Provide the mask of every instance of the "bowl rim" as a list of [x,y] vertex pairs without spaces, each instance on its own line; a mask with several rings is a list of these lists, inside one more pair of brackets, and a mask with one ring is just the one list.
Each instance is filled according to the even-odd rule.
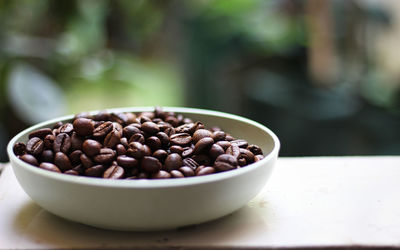
[[[120,179],[116,180],[112,179],[94,178],[83,176],[76,176],[65,174],[61,174],[35,167],[19,159],[13,152],[13,145],[23,136],[41,127],[52,125],[59,121],[71,120],[75,115],[68,115],[41,122],[25,129],[13,137],[9,142],[7,146],[7,151],[11,164],[13,168],[20,167],[34,174],[55,180],[77,184],[95,186],[121,188],[139,188],[137,189],[161,188],[196,185],[200,184],[213,182],[235,177],[244,174],[262,166],[265,163],[278,156],[280,148],[280,142],[277,136],[267,127],[257,122],[241,116],[218,111],[204,109],[181,107],[161,107],[165,111],[171,111],[185,115],[190,113],[214,116],[231,119],[238,120],[256,127],[267,133],[272,139],[274,143],[273,147],[270,153],[266,155],[262,160],[251,164],[245,167],[229,171],[208,175],[183,178],[159,179],[141,179],[130,180]],[[101,111],[114,112],[143,112],[154,111],[154,107],[146,106],[141,107],[127,107],[106,109],[89,111],[88,114],[95,114]]]

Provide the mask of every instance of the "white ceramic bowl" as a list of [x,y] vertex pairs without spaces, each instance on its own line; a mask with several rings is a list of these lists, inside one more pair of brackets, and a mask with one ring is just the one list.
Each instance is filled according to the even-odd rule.
[[[237,138],[246,139],[249,143],[259,145],[264,151],[265,159],[239,169],[210,175],[178,179],[150,180],[115,180],[92,178],[55,173],[32,166],[18,159],[13,152],[13,145],[18,142],[26,142],[30,132],[43,127],[51,127],[55,122],[71,120],[72,116],[68,116],[44,122],[23,131],[17,135],[9,142],[7,150],[14,172],[20,184],[25,191],[38,205],[54,214],[73,221],[102,228],[122,230],[142,230],[140,231],[170,229],[210,221],[231,213],[243,206],[255,196],[265,184],[270,175],[278,155],[280,143],[276,135],[269,129],[258,123],[239,116],[214,111],[186,108],[164,108],[165,111],[172,111],[202,122],[208,127],[217,125]],[[153,111],[152,107],[110,109],[109,112],[132,112]]]

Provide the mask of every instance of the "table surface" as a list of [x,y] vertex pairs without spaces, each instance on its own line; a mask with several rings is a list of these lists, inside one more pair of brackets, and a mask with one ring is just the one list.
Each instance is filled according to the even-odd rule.
[[386,156],[384,157],[319,157],[279,158],[271,178],[263,190],[243,208],[232,214],[212,222],[175,230],[155,232],[123,232],[103,230],[64,220],[42,209],[27,196],[17,182],[10,166],[6,166],[0,177],[0,249],[72,249],[149,248],[199,249],[280,248],[368,248],[378,248],[385,247],[400,248],[400,156]]

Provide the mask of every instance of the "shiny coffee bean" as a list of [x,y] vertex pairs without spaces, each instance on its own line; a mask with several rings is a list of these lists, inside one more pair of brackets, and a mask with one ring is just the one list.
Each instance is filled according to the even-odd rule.
[[146,143],[145,142],[145,138],[144,135],[140,134],[142,133],[137,133],[133,135],[132,135],[129,140],[129,143],[134,142],[138,142],[142,144]]
[[194,148],[190,147],[185,147],[183,150],[182,154],[181,154],[183,158],[191,157],[192,156],[194,152]]
[[54,172],[61,173],[61,171],[55,164],[46,162],[42,162],[39,166],[39,168]]
[[149,146],[145,144],[146,145],[143,145],[144,150],[144,154],[142,155],[147,156],[151,156],[152,155],[152,151],[150,147]]
[[176,170],[180,168],[183,164],[183,162],[182,158],[179,154],[175,153],[171,153],[173,154],[168,155],[166,159],[164,164],[167,171]]
[[213,138],[215,142],[220,141],[224,141],[226,136],[225,132],[221,131],[216,131],[212,133],[212,138]]
[[109,121],[108,121],[106,122],[105,122],[94,129],[93,134],[94,137],[99,137],[97,138],[105,137],[113,128],[113,123]]
[[160,130],[156,123],[149,121],[142,123],[141,128],[144,132],[148,133],[153,135],[154,134],[158,133]]
[[20,159],[25,162],[32,165],[37,166],[39,166],[39,164],[37,160],[33,155],[28,154],[24,154],[20,156],[19,155],[19,159]]
[[71,153],[70,152],[69,158],[70,160],[72,165],[76,165],[80,163],[80,156],[81,156],[83,152],[80,150],[76,150]]
[[99,153],[93,157],[94,162],[105,165],[112,162],[114,159],[116,155],[115,151],[109,148],[102,148]]
[[254,154],[249,150],[242,148],[240,148],[240,154],[239,158],[244,158],[246,160],[246,164],[250,164],[250,163],[254,162]]
[[255,155],[263,155],[262,149],[258,146],[253,144],[251,145],[250,145],[246,148],[249,150]]
[[196,174],[196,176],[200,176],[212,174],[216,172],[215,170],[216,169],[210,166],[207,166],[199,170]]
[[155,151],[152,156],[156,158],[161,162],[164,162],[168,155],[168,152],[162,149],[159,149]]
[[232,144],[231,146],[227,148],[226,153],[227,154],[229,154],[235,157],[236,158],[238,158],[240,155],[240,149],[238,145],[236,144]]
[[137,166],[138,164],[138,160],[132,157],[130,157],[125,155],[121,155],[117,157],[117,161],[118,165],[123,167],[126,168],[133,168]]
[[232,136],[228,134],[227,134],[225,138],[225,140],[230,142],[236,139]]
[[92,167],[94,164],[90,157],[82,153],[80,156],[80,161],[82,165],[85,169]]
[[192,134],[196,131],[197,125],[194,123],[186,123],[188,124],[184,124],[179,126],[175,128],[175,132],[178,133],[185,133]]
[[223,154],[219,156],[218,156],[214,163],[214,168],[219,171],[228,171],[237,168],[238,163],[237,161],[237,157],[232,156],[234,155],[227,154]]
[[203,151],[208,151],[214,143],[214,140],[210,137],[205,137],[201,139],[196,142],[193,153],[195,154],[199,154],[205,152]]
[[173,170],[171,171],[170,172],[171,178],[183,178],[185,177],[183,173],[178,170]]
[[173,144],[181,146],[184,146],[188,144],[192,141],[192,137],[187,133],[177,133],[170,136],[170,142]]
[[90,139],[88,139],[84,141],[82,145],[82,150],[87,156],[91,157],[96,155],[99,154],[100,150],[101,150],[102,146],[98,141]]
[[192,159],[196,161],[199,165],[206,165],[206,166],[211,164],[211,159],[208,155],[202,154],[198,154],[200,155],[196,155],[192,156]]
[[117,143],[116,148],[117,155],[125,155],[127,151],[125,147],[126,146],[121,145],[123,144],[118,144]]
[[72,133],[70,137],[71,143],[71,148],[70,150],[72,151],[77,150],[81,150],[82,148],[83,141],[82,137],[80,137],[77,133],[73,132]]
[[77,171],[73,169],[72,169],[65,171],[64,174],[73,175],[78,176],[80,173]]
[[39,155],[43,152],[44,146],[44,141],[37,137],[33,137],[27,142],[26,147],[26,151],[31,154],[35,155]]
[[193,169],[191,167],[187,166],[181,166],[183,167],[179,168],[179,171],[186,177],[190,177],[195,175],[195,173]]
[[158,137],[154,136],[151,136],[146,139],[146,144],[154,151],[161,148],[162,145],[161,141]]
[[94,123],[91,119],[83,118],[76,118],[73,123],[73,127],[76,133],[81,136],[87,136],[92,135],[94,128]]
[[36,130],[30,133],[29,135],[29,139],[36,137],[41,138],[39,139],[44,139],[46,135],[51,134],[52,134],[52,129],[48,128],[43,128]]
[[108,133],[104,140],[104,146],[109,148],[113,148],[119,143],[121,138],[122,138],[122,130],[121,130],[114,128],[113,130]]
[[47,135],[46,135],[43,141],[44,141],[44,147],[47,149],[53,149],[53,144],[55,140],[55,136],[53,134],[49,134]]
[[236,145],[240,148],[246,148],[248,146],[248,142],[247,141],[242,139],[237,139],[239,140],[235,140],[231,141],[231,145]]
[[200,140],[206,137],[212,137],[212,133],[208,130],[206,129],[199,129],[195,131],[193,135],[193,141],[195,144]]
[[141,165],[140,165],[143,170],[148,173],[155,173],[160,170],[161,170],[162,165],[158,159],[154,157],[148,156],[144,156],[142,160],[141,161]]
[[67,155],[62,152],[57,152],[54,157],[54,164],[63,172],[67,170],[72,169],[72,166],[70,160]]
[[53,144],[53,150],[55,153],[58,152],[68,153],[71,147],[71,143],[70,136],[66,133],[61,133],[57,135]]
[[219,145],[217,144],[213,144],[210,149],[209,152],[210,157],[213,159],[215,159],[220,155],[225,153],[224,149]]
[[73,125],[70,123],[66,123],[62,125],[59,129],[59,133],[65,133],[70,134],[74,129]]
[[255,163],[256,162],[261,160],[265,157],[262,155],[255,155],[254,158]]
[[127,138],[129,138],[134,134],[141,133],[141,130],[137,127],[132,124],[130,125],[129,125],[123,128],[123,136]]
[[187,159],[183,159],[183,165],[186,166],[187,166],[194,170],[198,167],[199,167],[199,165],[196,161],[191,158],[185,158]]
[[26,145],[24,143],[20,142],[16,143],[13,147],[13,150],[14,154],[18,156],[23,155],[26,151]]
[[104,173],[105,167],[102,165],[96,165],[86,169],[84,173],[85,173],[86,176],[95,177],[102,177],[103,173]]
[[111,166],[105,170],[103,174],[103,178],[110,179],[122,179],[124,175],[125,172],[123,167],[113,165]]
[[42,162],[48,162],[53,163],[54,159],[54,154],[52,150],[48,150],[48,149],[43,151],[40,158]]
[[138,142],[132,142],[129,144],[129,148],[127,150],[127,154],[133,157],[138,159],[142,157],[144,154],[145,149],[144,148],[142,144]]
[[160,140],[162,147],[167,147],[169,144],[169,136],[164,132],[158,132],[156,135],[159,140]]
[[171,178],[171,174],[168,172],[163,170],[159,170],[158,172],[152,174],[151,177],[153,179],[166,179]]
[[176,145],[172,145],[169,149],[170,152],[172,153],[176,153],[181,155],[183,153],[184,149],[180,146]]

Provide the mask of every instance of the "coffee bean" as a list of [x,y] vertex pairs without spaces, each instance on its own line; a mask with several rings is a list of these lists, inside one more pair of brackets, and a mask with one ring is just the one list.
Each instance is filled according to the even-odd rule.
[[114,127],[112,122],[108,121],[107,121],[97,127],[93,130],[93,136],[98,138],[105,137],[113,128]]
[[198,131],[197,129],[195,133],[194,131],[193,138],[193,142],[196,144],[199,140],[204,138],[207,137],[212,137],[212,133],[208,130],[204,129],[198,129]]
[[220,127],[216,126],[212,126],[210,129],[211,132],[222,131],[222,129]]
[[76,132],[72,132],[72,135],[70,136],[71,144],[71,151],[77,150],[81,150],[82,148],[83,140]]
[[184,158],[190,157],[192,156],[194,152],[194,148],[190,147],[186,147],[183,149],[182,156]]
[[237,168],[238,163],[237,161],[237,157],[232,156],[234,155],[227,154],[223,154],[219,156],[218,156],[214,163],[214,168],[219,171],[226,171],[231,170]]
[[211,163],[211,159],[208,155],[202,154],[198,154],[200,155],[196,155],[192,156],[192,159],[196,161],[199,165],[210,165]]
[[156,158],[161,162],[164,162],[168,155],[168,152],[162,149],[159,149],[155,151],[152,156]]
[[171,124],[167,123],[168,122],[160,121],[162,122],[157,122],[157,126],[159,127],[160,131],[166,132],[164,131],[171,128],[173,128]]
[[249,150],[242,148],[240,148],[240,154],[239,158],[244,158],[246,160],[246,164],[248,164],[254,162],[254,154]]
[[145,142],[145,138],[142,134],[138,133],[133,135],[132,135],[129,140],[129,143],[134,142],[138,142],[142,144],[146,143]]
[[37,160],[33,155],[28,154],[24,154],[20,156],[19,155],[19,159],[20,159],[25,162],[32,165],[36,166],[40,165],[39,164]]
[[116,148],[117,155],[125,155],[127,151],[125,147],[126,146],[121,145],[123,144],[118,144],[117,143]]
[[121,155],[117,157],[117,161],[118,165],[119,165],[125,168],[133,168],[137,166],[138,164],[138,160],[132,157],[130,157],[125,155]]
[[58,152],[68,153],[71,147],[71,143],[70,136],[66,133],[61,133],[57,135],[53,144],[53,149],[55,153]]
[[154,157],[148,156],[144,156],[142,160],[141,161],[141,165],[140,165],[143,170],[149,173],[154,173],[160,170],[161,170],[162,165],[158,159]]
[[146,156],[151,156],[152,155],[152,151],[150,147],[149,146],[145,144],[146,145],[143,145],[144,152],[143,155]]
[[154,116],[158,118],[165,119],[166,115],[166,113],[162,110],[163,109],[159,107],[155,107],[154,112]]
[[83,175],[83,174],[85,170],[85,168],[80,164],[76,166],[71,170],[77,171],[75,172],[78,172],[79,175]]
[[242,167],[248,164],[247,163],[247,162],[245,158],[239,158],[238,160],[237,158],[238,164],[241,168]]
[[110,120],[112,121],[120,124],[123,125],[127,124],[128,120],[128,118],[126,114],[124,113],[111,113],[110,116]]
[[195,131],[197,126],[195,125],[197,124],[191,123],[187,123],[189,124],[184,124],[179,126],[175,128],[176,133],[186,133],[193,134]]
[[262,155],[255,155],[254,158],[255,163],[256,162],[261,160],[265,157]]
[[109,148],[101,148],[99,154],[93,157],[94,162],[105,165],[106,164],[111,163],[114,159],[116,155],[115,151]]
[[72,169],[72,166],[70,160],[67,155],[62,152],[57,152],[54,157],[54,164],[63,172],[67,170]]
[[170,123],[173,127],[177,127],[179,124],[179,120],[174,116],[168,116],[165,118],[165,122]]
[[231,146],[227,148],[226,153],[227,154],[229,154],[235,157],[236,158],[238,158],[240,154],[240,149],[238,145],[236,144],[232,144]]
[[105,167],[102,165],[97,165],[90,167],[85,170],[85,174],[86,176],[95,177],[102,177],[103,173],[104,173]]
[[155,134],[159,132],[159,128],[156,123],[149,121],[142,123],[142,126],[141,127],[144,132],[151,134]]
[[173,135],[174,133],[175,135],[175,129],[172,127],[168,127],[170,128],[166,128],[164,131],[164,133],[166,133],[169,137]]
[[141,130],[137,127],[132,124],[129,125],[123,128],[123,136],[127,138],[129,138],[134,134],[141,133]]
[[227,150],[227,148],[231,145],[229,141],[217,141],[216,144],[220,146],[225,150]]
[[61,173],[61,170],[54,164],[46,162],[42,162],[39,166],[39,168],[54,172]]
[[179,171],[186,177],[190,177],[195,175],[195,173],[193,169],[191,167],[187,166],[181,166],[183,167],[179,168]]
[[171,174],[166,171],[162,170],[157,171],[159,172],[153,173],[151,177],[154,179],[166,179],[171,178]]
[[64,174],[73,175],[78,176],[79,174],[79,172],[73,169],[72,169],[65,171]]
[[182,158],[179,154],[175,153],[171,153],[173,154],[168,155],[165,161],[164,166],[165,164],[165,169],[168,171],[179,169],[183,164]]
[[37,137],[41,139],[44,139],[46,135],[51,134],[52,134],[52,129],[48,128],[42,128],[37,130],[36,130],[30,133],[29,135],[29,139],[34,138],[32,137]]
[[183,159],[183,165],[186,166],[190,167],[191,169],[195,170],[199,165],[196,161],[191,158],[185,158],[187,159]]
[[69,159],[70,159],[72,165],[76,165],[80,163],[80,156],[81,156],[83,152],[80,150],[76,150],[74,151],[69,155]]
[[25,143],[19,142],[17,143],[13,146],[13,151],[15,155],[19,156],[24,154],[26,150],[26,146]]
[[225,153],[224,149],[219,145],[217,144],[213,144],[210,149],[209,152],[210,157],[213,159],[215,159],[220,155]]
[[184,149],[180,146],[176,145],[172,145],[169,149],[170,152],[172,153],[176,153],[181,155],[183,153]]
[[160,140],[161,144],[163,147],[167,147],[169,144],[169,137],[166,133],[162,132],[158,132],[156,135],[159,140]]
[[38,155],[42,153],[44,148],[44,141],[37,137],[33,137],[27,142],[26,147],[26,151],[31,154],[36,155]]
[[80,113],[79,113],[74,116],[74,120],[78,119],[79,118],[93,119],[93,116],[88,112],[82,112]]
[[43,151],[40,158],[42,162],[48,162],[53,163],[54,159],[54,154],[52,150],[48,150],[48,149]]
[[258,146],[253,144],[251,145],[250,145],[246,148],[249,150],[255,155],[263,155],[262,149]]
[[92,160],[86,155],[82,153],[80,156],[80,160],[82,164],[85,169],[92,167],[94,164]]
[[162,144],[159,138],[155,136],[151,136],[146,139],[146,144],[154,151],[160,148],[161,148]]
[[187,133],[179,133],[175,134],[174,133],[171,137],[170,135],[170,142],[173,144],[177,145],[184,146],[188,144],[192,141],[192,137]]
[[215,142],[220,141],[224,141],[226,136],[225,132],[221,131],[216,131],[212,133],[212,138],[213,138]]
[[90,139],[88,139],[84,141],[82,146],[82,150],[87,156],[91,157],[96,155],[99,154],[100,150],[101,150],[102,146],[98,141]]
[[115,128],[110,132],[108,133],[104,140],[104,146],[109,148],[113,148],[119,143],[122,136],[122,129],[119,129]]
[[225,138],[225,140],[230,142],[236,139],[232,136],[228,134],[227,134]]
[[60,121],[58,122],[56,122],[53,126],[53,130],[56,129],[57,129],[63,125],[64,124]]
[[124,169],[122,167],[113,165],[106,169],[103,174],[103,178],[112,179],[119,179],[123,178],[125,170],[124,172]]
[[55,140],[55,136],[53,134],[49,134],[45,136],[44,141],[44,147],[47,149],[53,149],[53,144]]
[[210,166],[205,166],[207,167],[204,167],[198,170],[200,171],[197,171],[196,176],[200,176],[212,174],[216,172],[215,168],[214,168]]
[[59,133],[63,133],[70,134],[74,129],[73,125],[70,123],[65,123],[67,124],[63,124],[60,128],[59,126]]
[[132,142],[129,144],[129,148],[127,150],[127,154],[137,159],[141,158],[144,154],[145,149],[144,148],[142,144],[138,142]]
[[178,170],[174,170],[170,171],[171,178],[183,178],[185,177],[182,172],[181,172]]
[[204,151],[208,151],[213,144],[214,144],[214,140],[210,137],[205,137],[201,139],[196,142],[193,153],[195,154],[199,154],[203,152]]
[[248,146],[248,142],[247,141],[242,139],[237,139],[239,140],[235,140],[231,141],[231,145],[234,144],[238,146],[240,148],[246,148]]
[[76,133],[81,136],[87,136],[92,135],[94,128],[94,123],[91,119],[83,118],[76,118],[73,123],[73,127]]

